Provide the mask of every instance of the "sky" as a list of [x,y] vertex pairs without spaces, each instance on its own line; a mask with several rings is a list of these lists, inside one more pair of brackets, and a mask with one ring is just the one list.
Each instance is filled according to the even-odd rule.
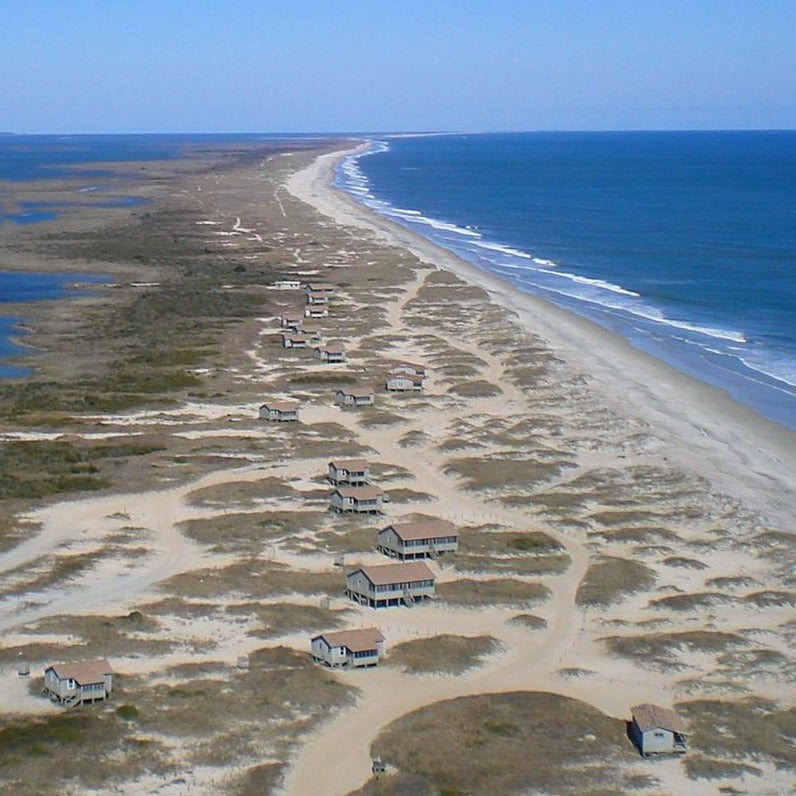
[[5,0],[0,7],[0,131],[27,133],[517,131],[540,130],[796,128],[796,0],[289,0]]

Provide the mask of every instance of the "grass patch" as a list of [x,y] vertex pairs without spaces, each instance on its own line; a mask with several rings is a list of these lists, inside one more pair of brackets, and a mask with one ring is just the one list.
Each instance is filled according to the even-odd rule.
[[629,637],[607,637],[602,640],[611,652],[619,656],[634,660],[653,668],[672,668],[676,663],[681,651],[716,654],[748,646],[747,642],[737,634],[716,631],[694,630],[690,631],[646,634]]
[[451,604],[464,606],[509,605],[520,607],[536,603],[549,597],[549,589],[542,584],[503,578],[500,579],[482,580],[464,579],[437,584],[436,589],[437,597]]
[[496,385],[484,380],[460,381],[448,388],[448,392],[464,397],[479,398],[493,397],[502,394],[502,390]]
[[771,701],[757,698],[749,698],[735,701],[704,699],[680,703],[676,707],[686,722],[689,729],[691,746],[705,755],[727,763],[769,762],[778,768],[792,771],[794,767],[793,740],[796,735],[796,708],[790,707],[781,708]]
[[502,458],[498,457],[478,458],[457,458],[448,462],[445,468],[446,473],[457,475],[463,479],[465,488],[476,491],[485,490],[503,491],[520,487],[532,488],[543,482],[560,475],[565,467],[572,465],[569,461],[554,462],[537,460],[529,458]]
[[287,603],[267,604],[259,603],[245,603],[228,606],[225,612],[230,616],[255,618],[263,625],[251,631],[248,634],[260,638],[271,638],[301,631],[314,632],[340,627],[343,622],[344,611],[333,611],[310,605]]
[[386,664],[392,666],[399,667],[402,671],[413,674],[439,674],[458,675],[481,664],[484,658],[500,649],[500,645],[497,640],[489,636],[468,637],[444,634],[429,638],[406,641],[394,646],[390,649]]
[[623,766],[635,758],[622,721],[608,717],[583,702],[554,694],[533,692],[508,693],[471,696],[436,703],[412,712],[395,721],[380,733],[372,747],[372,756],[379,756],[398,768],[399,775],[420,778],[411,793],[458,794],[497,794],[530,793],[583,794],[623,792]]
[[507,621],[511,624],[527,628],[533,630],[539,630],[547,628],[548,624],[546,620],[540,617],[530,614],[518,614]]
[[642,563],[622,558],[606,557],[590,564],[576,594],[576,603],[581,606],[604,606],[619,602],[627,595],[653,588],[655,581],[655,573]]

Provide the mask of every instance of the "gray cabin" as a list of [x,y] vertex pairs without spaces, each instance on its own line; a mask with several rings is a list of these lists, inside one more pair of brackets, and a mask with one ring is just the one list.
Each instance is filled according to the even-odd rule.
[[333,284],[326,282],[312,282],[305,284],[304,289],[306,295],[315,294],[323,294],[327,296],[334,296],[336,289]]
[[370,473],[368,462],[362,459],[352,459],[350,460],[333,460],[328,463],[328,479],[330,483],[336,486],[363,486],[368,484]]
[[330,493],[329,500],[330,508],[341,513],[381,513],[384,496],[383,490],[373,486],[339,486]]
[[361,566],[346,575],[346,595],[360,604],[375,608],[388,606],[411,605],[417,601],[432,598],[435,590],[435,576],[425,563],[418,561],[371,566]]
[[326,633],[313,637],[310,642],[312,659],[333,668],[355,668],[377,665],[384,649],[384,638],[378,628],[367,628]]
[[306,292],[306,305],[324,305],[328,303],[329,297],[329,293],[318,291],[310,291]]
[[346,361],[346,354],[344,348],[338,345],[329,345],[321,347],[316,347],[314,350],[314,354],[316,358],[323,362],[332,363],[342,363]]
[[113,671],[108,661],[104,658],[98,660],[56,664],[48,667],[44,673],[44,692],[53,700],[66,707],[71,707],[106,700],[113,691]]
[[443,553],[454,552],[458,549],[459,535],[453,524],[445,520],[424,520],[408,523],[389,525],[378,532],[377,548],[386,555],[404,560],[410,560],[422,558],[434,558]]
[[313,304],[307,306],[304,312],[304,316],[310,318],[323,318],[328,317],[329,313],[327,305],[321,304]]
[[286,332],[281,334],[282,346],[286,348],[308,348],[308,340],[306,335],[302,332]]
[[684,753],[688,750],[686,736],[687,730],[681,718],[675,711],[647,703],[631,708],[632,720],[630,724],[630,734],[634,742],[643,756],[654,754],[669,754]]
[[400,392],[413,391],[422,391],[423,387],[423,377],[421,376],[401,372],[397,373],[390,373],[387,378],[386,387],[386,391],[396,391]]
[[335,393],[335,403],[340,406],[347,407],[351,406],[355,407],[364,406],[369,406],[375,404],[375,394],[373,390],[369,388],[349,387],[338,389]]
[[259,419],[274,422],[285,422],[298,421],[299,417],[299,403],[287,401],[285,402],[279,402],[265,403],[259,407]]
[[297,332],[301,329],[303,321],[303,316],[299,315],[282,315],[280,321],[281,327],[287,329]]

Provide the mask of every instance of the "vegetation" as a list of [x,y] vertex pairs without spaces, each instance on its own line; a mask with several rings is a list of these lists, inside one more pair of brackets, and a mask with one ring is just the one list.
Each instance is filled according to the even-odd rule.
[[612,557],[604,557],[589,565],[586,574],[577,591],[576,598],[577,604],[583,606],[604,606],[621,601],[624,596],[652,588],[655,582],[655,573],[645,565],[637,561]]
[[[391,791],[397,793],[448,795],[525,793],[588,794],[625,792],[627,788],[622,767],[635,758],[622,721],[606,716],[583,702],[549,693],[515,692],[464,697],[426,706],[399,718],[382,731],[372,746],[372,756],[379,756],[398,769],[398,777],[413,784],[413,789]],[[380,794],[372,781],[360,794]]]
[[403,642],[392,647],[387,658],[387,665],[399,667],[405,672],[413,674],[439,674],[458,675],[479,665],[485,657],[497,651],[500,647],[499,643],[491,636],[466,637],[447,634],[443,634],[433,637]]

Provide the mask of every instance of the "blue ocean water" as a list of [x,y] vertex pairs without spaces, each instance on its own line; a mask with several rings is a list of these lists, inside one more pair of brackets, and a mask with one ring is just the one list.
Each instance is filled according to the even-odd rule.
[[701,380],[720,387],[769,418],[796,430],[796,132],[736,132],[524,133],[374,138],[365,154],[346,158],[339,166],[335,183],[370,208],[450,249],[477,266],[505,278],[519,290],[532,292],[621,334],[634,345]]

